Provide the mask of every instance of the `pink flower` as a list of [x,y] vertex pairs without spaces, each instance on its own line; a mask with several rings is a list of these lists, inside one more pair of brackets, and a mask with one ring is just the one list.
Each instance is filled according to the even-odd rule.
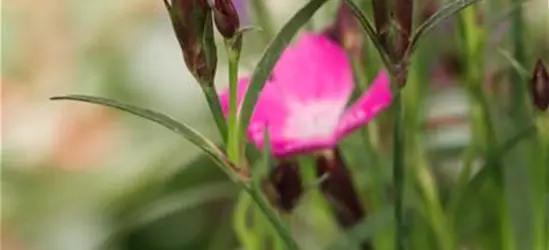
[[[336,147],[338,142],[341,138],[367,123],[389,106],[392,100],[388,76],[385,72],[379,73],[371,86],[354,104],[347,108],[354,86],[352,68],[345,51],[334,42],[325,36],[317,34],[307,33],[300,37],[296,43],[285,50],[273,70],[272,76],[265,85],[261,93],[253,113],[247,133],[248,138],[261,149],[263,145],[264,130],[267,126],[275,157],[285,157],[300,153],[332,148]],[[249,83],[250,78],[241,78],[238,84],[238,103],[241,102]],[[223,110],[227,115],[229,106],[228,91],[224,91],[220,97]]]

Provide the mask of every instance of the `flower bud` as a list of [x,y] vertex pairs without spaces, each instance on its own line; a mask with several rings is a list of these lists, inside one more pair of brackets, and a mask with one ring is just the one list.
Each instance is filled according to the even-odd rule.
[[361,55],[363,47],[363,36],[360,29],[358,21],[351,11],[350,7],[347,6],[344,1],[342,1],[338,10],[335,22],[327,29],[324,32],[326,35],[346,49],[353,55],[357,56]]
[[398,33],[398,40],[397,51],[399,56],[402,57],[406,51],[409,45],[412,27],[413,9],[413,0],[396,0],[396,20],[399,26]]
[[532,93],[533,101],[536,107],[543,111],[548,109],[549,105],[549,74],[542,60],[538,59],[534,68],[533,76],[531,80],[531,89]]
[[321,182],[320,186],[322,193],[326,196],[329,203],[333,210],[340,225],[344,228],[351,228],[360,222],[365,216],[365,212],[351,178],[349,171],[347,170],[338,150],[336,150],[325,152],[317,158],[317,176],[322,176],[327,175],[327,178]]
[[213,8],[214,10],[214,16],[215,24],[219,32],[226,38],[232,38],[239,28],[240,24],[239,17],[236,9],[233,4],[232,0],[215,0]]
[[390,51],[390,45],[388,40],[389,30],[389,23],[388,0],[372,0],[372,6],[374,14],[374,23],[376,30],[377,36],[381,44],[386,51]]
[[262,189],[270,203],[281,210],[287,212],[291,212],[297,204],[303,192],[301,177],[297,163],[293,162],[282,162],[269,174],[267,179],[262,182]]
[[182,50],[184,60],[189,70],[201,85],[212,85],[215,74],[217,63],[217,56],[213,32],[213,25],[211,9],[207,0],[173,0],[171,5],[167,0],[163,0],[168,10],[176,36]]
[[[366,214],[352,180],[350,173],[346,167],[338,149],[335,149],[320,153],[316,160],[317,174],[320,178],[327,176],[320,184],[320,188],[322,192],[326,197],[329,205],[335,216],[340,226],[345,229],[350,229],[354,227],[365,218]],[[365,241],[360,244],[360,249],[373,249],[371,241]]]

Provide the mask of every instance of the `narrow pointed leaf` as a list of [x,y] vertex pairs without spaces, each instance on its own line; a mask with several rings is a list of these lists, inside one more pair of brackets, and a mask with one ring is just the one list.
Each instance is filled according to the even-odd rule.
[[406,53],[412,53],[416,46],[418,42],[423,36],[427,34],[432,30],[440,23],[453,15],[475,3],[476,3],[482,0],[454,0],[454,1],[446,5],[420,25],[412,35],[410,45]]
[[264,146],[263,148],[262,157],[258,164],[255,165],[253,171],[252,177],[255,188],[259,188],[262,177],[263,177],[268,174],[274,164],[274,160],[272,156],[271,145],[271,143],[270,138],[268,133],[268,129],[265,129],[264,134]]
[[[460,205],[461,199],[477,192],[482,186],[485,182],[490,176],[491,171],[499,165],[493,163],[495,159],[486,159],[484,166],[476,173],[465,187],[463,192],[460,197],[457,197],[455,202],[456,204],[454,209],[458,209]],[[536,133],[536,126],[532,124],[504,142],[498,149],[493,157],[501,157],[505,155],[519,143],[523,140]]]
[[507,59],[514,70],[524,79],[525,79],[530,76],[530,72],[528,72],[524,66],[513,57],[509,51],[503,48],[499,48],[498,51],[499,54],[506,59]]
[[244,186],[246,191],[252,198],[259,208],[269,221],[272,225],[277,233],[284,242],[286,246],[286,249],[291,250],[299,250],[299,247],[296,242],[293,238],[288,228],[284,224],[281,219],[276,213],[273,208],[269,205],[268,201],[264,198],[259,189],[253,188],[248,187],[250,186]]
[[392,63],[388,56],[388,54],[385,48],[376,33],[371,23],[367,18],[365,14],[361,11],[360,7],[352,0],[345,0],[345,2],[350,8],[355,16],[359,21],[363,30],[364,30],[378,52],[384,64],[387,69],[391,73],[395,71]]
[[178,211],[194,208],[212,202],[233,198],[235,194],[234,184],[227,182],[222,183],[214,183],[189,189],[185,189],[161,198],[145,206],[138,209],[130,215],[130,222],[132,227],[142,227]]
[[212,157],[215,162],[230,176],[233,181],[237,181],[239,177],[235,173],[222,151],[212,142],[186,124],[177,121],[163,114],[153,111],[127,104],[121,103],[117,101],[105,98],[81,95],[71,95],[67,96],[60,96],[49,98],[52,100],[67,100],[78,101],[101,105],[124,111],[157,123],[180,135],[188,140],[207,154]]
[[237,31],[235,35],[241,35],[241,36],[250,32],[262,32],[264,31],[260,28],[262,27],[254,26],[246,26],[242,27]]
[[243,100],[241,110],[241,124],[240,126],[241,132],[247,128],[260,93],[280,56],[285,49],[299,30],[327,0],[311,0],[294,15],[284,26],[276,36],[270,43],[264,52],[253,73],[251,78],[250,85]]

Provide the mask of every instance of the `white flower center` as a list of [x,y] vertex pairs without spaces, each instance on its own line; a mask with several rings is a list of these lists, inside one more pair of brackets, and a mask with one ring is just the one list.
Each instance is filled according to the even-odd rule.
[[298,103],[296,102],[288,104],[288,108],[290,112],[289,116],[284,127],[284,136],[290,139],[297,139],[302,140],[313,139],[317,140],[330,138],[334,133],[337,126],[345,104],[340,101],[330,100],[320,100],[307,103]]

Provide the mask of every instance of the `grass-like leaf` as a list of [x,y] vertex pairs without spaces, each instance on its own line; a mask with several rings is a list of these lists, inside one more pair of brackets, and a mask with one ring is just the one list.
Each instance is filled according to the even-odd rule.
[[263,196],[260,189],[254,188],[247,188],[246,191],[252,198],[259,208],[269,221],[272,225],[277,233],[279,235],[286,245],[286,249],[291,250],[299,250],[299,247],[293,238],[290,232],[283,223],[281,219]]
[[258,189],[260,188],[261,180],[264,176],[268,175],[269,171],[271,171],[272,166],[274,166],[275,162],[272,154],[271,145],[271,141],[268,133],[268,129],[264,129],[264,143],[261,160],[254,166],[252,174],[252,178],[254,186],[254,188]]
[[393,64],[388,56],[386,49],[384,48],[371,23],[366,16],[361,10],[360,6],[359,6],[352,0],[345,0],[345,2],[350,8],[361,25],[361,26],[366,33],[369,38],[378,52],[384,64],[388,71],[392,74],[396,71]]
[[[495,159],[486,159],[484,166],[478,171],[464,188],[463,193],[459,193],[459,197],[451,198],[456,200],[451,203],[454,203],[450,210],[454,211],[460,208],[461,199],[477,192],[482,186],[489,177],[491,172],[499,165],[493,163]],[[504,142],[497,150],[494,157],[501,157],[506,154],[518,144],[518,143],[532,135],[536,132],[536,128],[535,124],[531,124],[531,125],[522,130],[518,133]]]
[[290,232],[284,225],[279,216],[277,216],[275,211],[269,204],[261,192],[260,183],[261,179],[270,169],[274,161],[272,155],[270,138],[265,128],[264,137],[264,146],[262,154],[262,158],[260,162],[253,170],[254,171],[252,176],[253,180],[253,186],[245,186],[245,189],[274,228],[280,238],[286,245],[286,249],[297,250],[300,248],[292,237]]
[[157,112],[112,100],[107,98],[97,97],[82,95],[69,95],[67,96],[60,96],[49,98],[52,100],[67,100],[78,101],[101,105],[124,111],[157,123],[180,135],[188,140],[207,154],[212,157],[215,163],[221,167],[229,176],[235,182],[241,180],[234,170],[234,168],[220,149],[211,141],[206,138],[198,132],[187,125],[179,122],[163,114]]
[[143,227],[143,226],[181,210],[193,208],[212,202],[227,199],[234,197],[235,193],[234,185],[228,181],[223,183],[214,183],[183,190],[163,197],[152,203],[140,208],[131,215],[131,226],[136,227]]
[[259,95],[273,69],[285,48],[286,48],[299,30],[327,0],[311,0],[294,15],[284,26],[276,36],[270,43],[264,52],[253,73],[251,78],[250,85],[242,103],[240,121],[240,131],[242,136],[244,130],[248,127],[255,105],[259,97]]
[[527,68],[523,65],[513,57],[509,51],[503,48],[498,48],[498,53],[503,57],[508,60],[510,64],[517,74],[524,80],[524,79],[528,79],[529,76],[530,78],[530,72],[526,69]]
[[407,50],[407,54],[412,53],[417,45],[418,41],[424,36],[434,29],[441,22],[455,14],[471,5],[482,0],[456,0],[441,8],[440,10],[430,17],[419,26],[412,35],[410,45]]

